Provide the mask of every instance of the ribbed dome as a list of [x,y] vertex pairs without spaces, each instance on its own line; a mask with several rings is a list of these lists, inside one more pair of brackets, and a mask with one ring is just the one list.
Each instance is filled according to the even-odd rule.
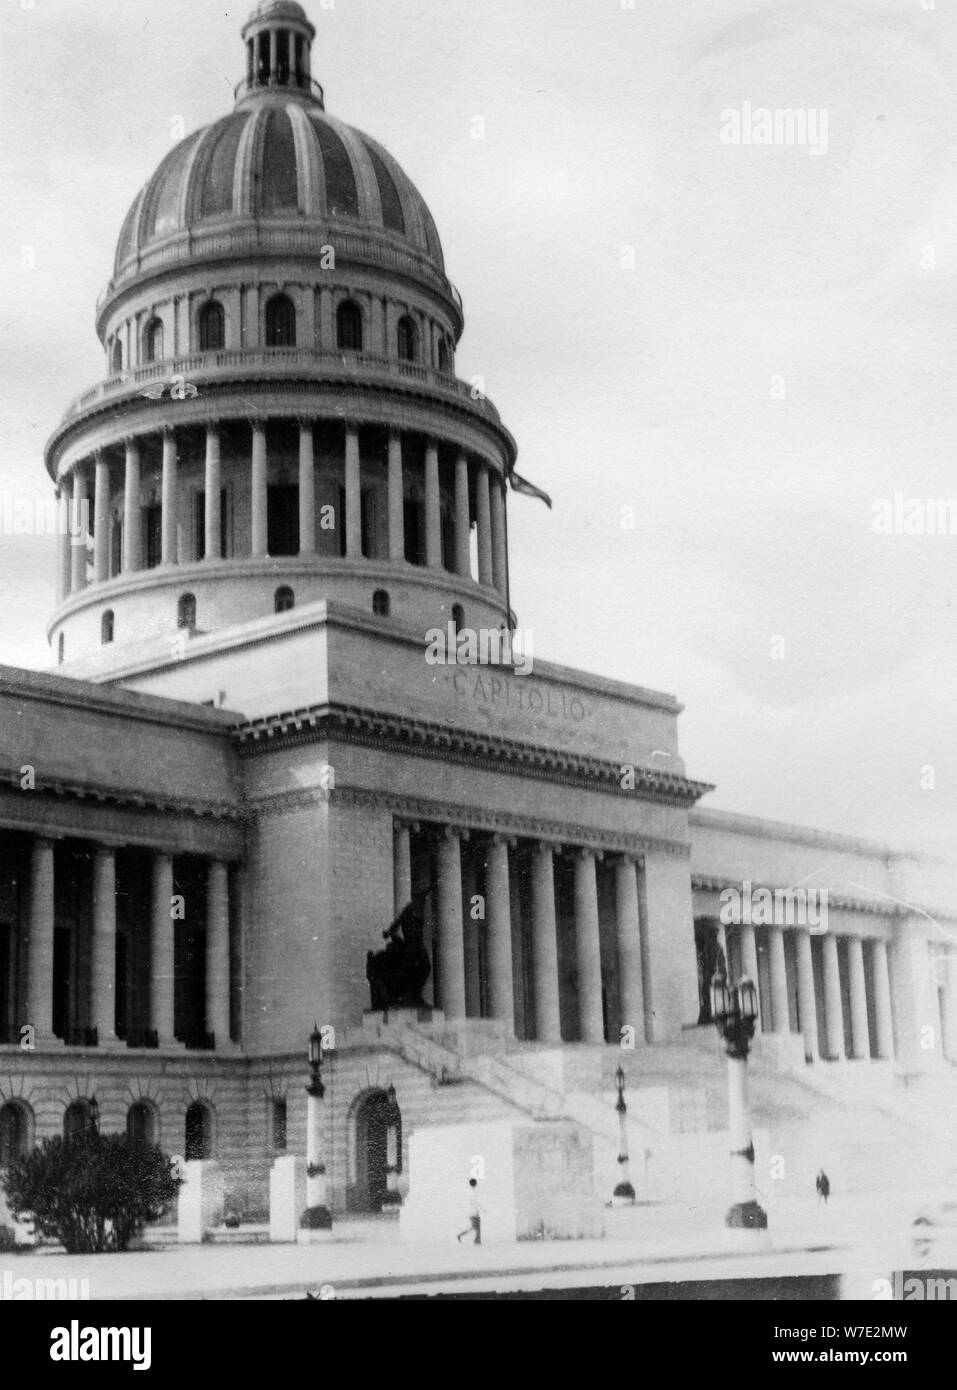
[[[339,220],[358,229],[371,228],[409,243],[444,275],[443,253],[433,218],[418,191],[389,153],[372,139],[326,113],[319,105],[272,99],[243,108],[187,137],[169,154],[137,198],[123,224],[116,253],[115,273],[118,278],[141,252],[183,234],[233,221],[313,221],[326,225]],[[303,14],[300,6],[285,0],[260,7],[271,18],[275,10]]]
[[302,6],[292,0],[261,0],[254,10],[250,18],[250,23],[263,19],[289,19],[309,23],[308,18]]

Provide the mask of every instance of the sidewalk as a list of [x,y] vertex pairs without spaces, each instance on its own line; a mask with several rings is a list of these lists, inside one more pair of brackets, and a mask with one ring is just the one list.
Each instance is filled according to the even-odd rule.
[[50,1253],[0,1257],[16,1278],[72,1278],[89,1280],[93,1300],[301,1297],[308,1291],[330,1297],[403,1288],[476,1285],[486,1281],[520,1287],[526,1276],[575,1284],[574,1272],[591,1273],[592,1282],[653,1282],[721,1277],[753,1277],[782,1272],[839,1272],[862,1263],[878,1275],[884,1273],[884,1260],[862,1250],[874,1219],[873,1202],[821,1213],[804,1202],[772,1211],[771,1250],[742,1251],[734,1248],[735,1237],[724,1229],[718,1214],[680,1206],[637,1208],[608,1213],[608,1234],[604,1240],[528,1242],[484,1246],[458,1245],[452,1235],[447,1245],[412,1245],[399,1243],[397,1223],[340,1220],[329,1241],[317,1246],[212,1245],[94,1257]]

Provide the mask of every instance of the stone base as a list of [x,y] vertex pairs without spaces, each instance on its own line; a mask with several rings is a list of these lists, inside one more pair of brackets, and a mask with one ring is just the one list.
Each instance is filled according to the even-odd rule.
[[766,1230],[768,1225],[766,1213],[756,1201],[735,1204],[728,1212],[725,1221],[726,1226],[731,1229]]
[[363,1014],[363,1025],[375,1027],[412,1025],[419,1024],[433,1024],[444,1021],[444,1012],[429,1006],[419,1007],[399,1007],[387,1010],[366,1010]]
[[332,1227],[332,1215],[327,1206],[306,1208],[300,1220],[300,1238],[302,1232],[330,1231]]

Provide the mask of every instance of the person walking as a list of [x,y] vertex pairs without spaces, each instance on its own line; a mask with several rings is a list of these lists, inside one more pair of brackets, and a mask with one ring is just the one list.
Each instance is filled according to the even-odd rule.
[[818,1193],[819,1201],[819,1205],[823,1203],[826,1207],[830,1192],[830,1183],[825,1171],[821,1167],[816,1179],[816,1189]]
[[474,1245],[481,1245],[481,1214],[483,1210],[478,1200],[477,1187],[477,1180],[473,1177],[469,1182],[470,1193],[469,1206],[469,1227],[457,1235],[457,1240],[460,1244],[462,1239],[474,1231]]

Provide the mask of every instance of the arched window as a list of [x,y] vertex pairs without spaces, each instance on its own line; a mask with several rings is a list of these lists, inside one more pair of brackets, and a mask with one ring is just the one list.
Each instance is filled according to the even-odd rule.
[[215,300],[211,300],[202,307],[199,317],[200,352],[223,350],[225,343],[225,317],[222,305]]
[[64,1113],[63,1130],[64,1140],[69,1141],[80,1138],[92,1128],[92,1118],[90,1104],[86,1099],[78,1099],[70,1104]]
[[187,1109],[185,1119],[185,1160],[190,1161],[208,1159],[213,1155],[213,1120],[211,1108],[202,1101],[195,1101]]
[[293,610],[295,606],[295,595],[293,589],[287,586],[282,586],[276,590],[274,598],[274,609],[277,614]]
[[131,1146],[138,1147],[155,1144],[156,1140],[156,1113],[152,1105],[144,1101],[137,1101],[130,1107],[127,1117],[127,1136]]
[[447,374],[451,374],[451,356],[447,340],[444,337],[440,339],[438,354],[438,363],[440,372]]
[[145,362],[150,363],[162,361],[164,356],[164,333],[162,321],[154,318],[148,324],[144,332],[143,344]]
[[23,1102],[14,1101],[5,1103],[0,1110],[0,1169],[5,1168],[27,1156],[32,1147],[32,1137],[33,1121],[32,1113]]
[[398,355],[401,360],[413,362],[417,359],[417,336],[415,323],[409,316],[405,316],[399,320],[397,332]]
[[191,631],[195,629],[197,612],[196,599],[193,594],[185,594],[180,597],[178,604],[178,628]]
[[390,597],[387,591],[383,590],[377,590],[373,596],[373,612],[375,616],[388,617],[390,614]]
[[339,305],[337,313],[337,338],[338,348],[343,351],[363,351],[363,334],[361,310],[353,301],[346,301]]
[[115,620],[113,610],[108,610],[103,613],[101,620],[101,644],[106,645],[110,644],[114,641]]
[[111,353],[111,373],[116,376],[122,372],[122,344],[119,338],[114,340]]
[[267,304],[265,317],[266,347],[283,347],[296,345],[296,311],[292,300],[286,295],[280,294],[272,297]]
[[452,620],[456,635],[461,632],[465,625],[465,616],[463,607],[456,603],[452,608]]
[[58,637],[58,663],[62,665],[64,661],[65,649],[65,636],[62,632]]

